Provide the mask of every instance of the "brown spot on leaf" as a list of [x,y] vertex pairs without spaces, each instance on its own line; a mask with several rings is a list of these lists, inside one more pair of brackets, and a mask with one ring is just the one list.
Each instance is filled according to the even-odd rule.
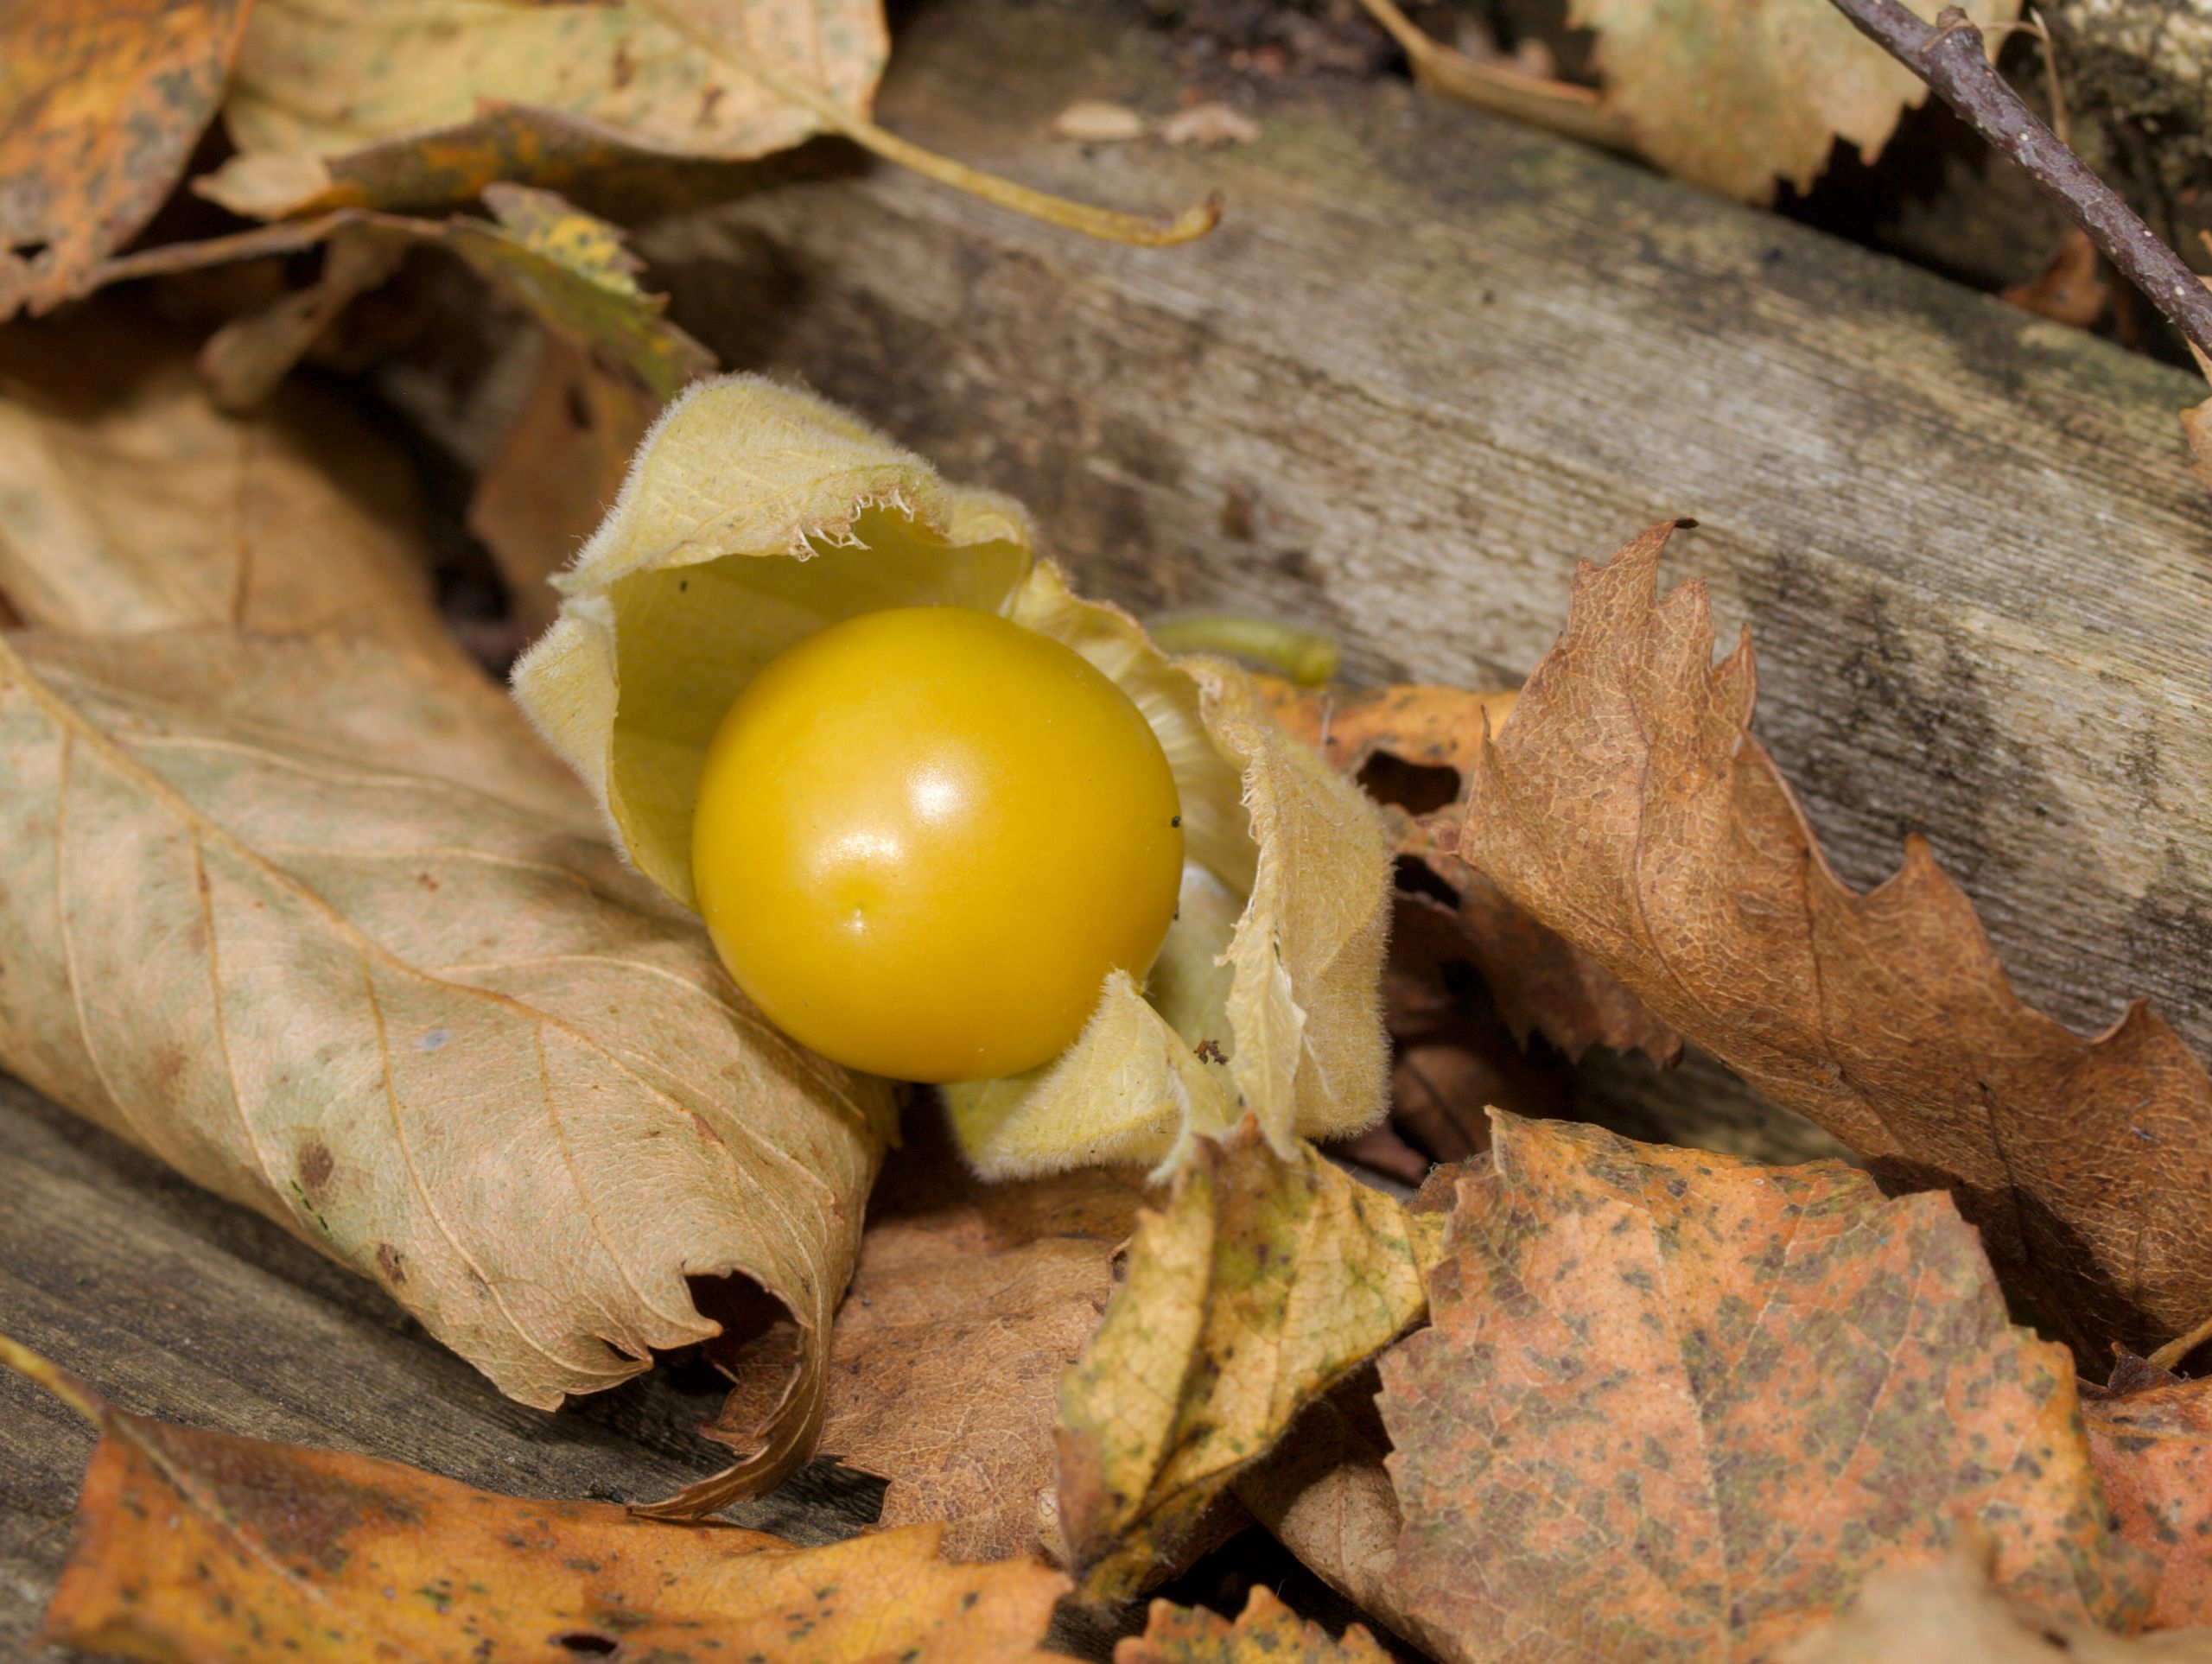
[[318,1140],[303,1146],[299,1153],[297,1169],[301,1184],[310,1197],[318,1197],[328,1183],[334,1170],[334,1159],[327,1146]]

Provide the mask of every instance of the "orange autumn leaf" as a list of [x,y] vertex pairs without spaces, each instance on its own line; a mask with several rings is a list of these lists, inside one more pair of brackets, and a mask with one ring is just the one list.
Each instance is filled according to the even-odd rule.
[[1482,746],[1458,852],[1514,903],[1607,969],[1675,1031],[1718,1056],[1768,1096],[1841,1138],[1894,1184],[1950,1189],[2016,1291],[2088,1356],[2117,1338],[2142,1351],[2212,1311],[2212,1238],[2202,1228],[2201,1199],[2212,1187],[2212,1080],[2168,1026],[2138,1005],[2107,1035],[2084,1040],[2015,996],[1968,901],[1915,836],[1898,874],[1861,896],[1828,867],[1798,801],[1750,729],[1757,680],[1748,639],[1716,665],[1704,586],[1694,581],[1661,599],[1656,568],[1671,524],[1645,531],[1608,564],[1579,572],[1567,630],[1532,674],[1510,724]]
[[1356,773],[1378,753],[1387,753],[1416,766],[1467,770],[1476,759],[1482,723],[1486,720],[1493,731],[1503,725],[1519,696],[1514,689],[1478,691],[1439,685],[1404,684],[1363,693],[1302,688],[1285,680],[1262,678],[1270,708],[1279,724],[1312,745],[1338,769]]
[[2212,1626],[2212,1379],[2186,1379],[2133,1359],[2125,1361],[2110,1389],[2086,1393],[2083,1411],[2089,1451],[2123,1535],[2157,1558],[2162,1566],[2148,1622],[2155,1628]]
[[16,0],[0,9],[0,54],[10,115],[0,125],[0,321],[26,304],[41,313],[70,296],[92,267],[141,229],[170,193],[224,92],[250,14],[249,0]]
[[1412,1635],[1452,1664],[1596,1664],[1603,1659],[1758,1661],[1832,1616],[1877,1572],[1938,1560],[1967,1521],[1994,1543],[1999,1586],[2061,1618],[2123,1626],[2139,1620],[2149,1598],[2147,1559],[2113,1533],[2084,1444],[2069,1355],[2012,1325],[1973,1231],[1940,1193],[1887,1199],[1865,1174],[1834,1161],[1774,1168],[1707,1153],[1633,1143],[1595,1127],[1497,1117],[1490,1172],[1460,1178],[1439,1267],[1429,1277],[1432,1324],[1382,1357],[1381,1407],[1403,1526],[1385,1585]]
[[46,1615],[45,1642],[178,1664],[256,1664],[280,1660],[391,1658],[448,1664],[492,1657],[623,1656],[665,1661],[753,1658],[766,1664],[1044,1661],[1036,1643],[1067,1580],[1039,1565],[963,1566],[938,1559],[936,1528],[918,1526],[808,1549],[736,1527],[658,1524],[616,1505],[500,1496],[394,1463],[186,1428],[115,1410],[67,1372],[0,1337],[0,1360],[86,1414],[103,1433],[86,1473],[70,1557]]
[[1114,1664],[1389,1664],[1389,1656],[1361,1624],[1350,1625],[1341,1640],[1332,1640],[1319,1625],[1301,1619],[1264,1586],[1252,1587],[1244,1610],[1234,1622],[1204,1608],[1179,1608],[1163,1599],[1152,1603],[1144,1634],[1121,1639],[1114,1653]]

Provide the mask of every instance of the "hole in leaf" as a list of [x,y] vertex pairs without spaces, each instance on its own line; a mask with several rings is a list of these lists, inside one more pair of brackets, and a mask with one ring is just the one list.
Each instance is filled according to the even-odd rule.
[[588,1631],[575,1631],[555,1635],[554,1643],[576,1657],[610,1658],[620,1651],[620,1642],[614,1638]]
[[1452,805],[1459,797],[1462,785],[1459,772],[1449,766],[1416,765],[1384,751],[1376,753],[1357,775],[1358,784],[1376,801],[1395,805],[1417,816]]
[[1396,857],[1394,863],[1394,885],[1401,893],[1425,896],[1447,908],[1456,911],[1459,899],[1457,891],[1417,856],[1408,854]]

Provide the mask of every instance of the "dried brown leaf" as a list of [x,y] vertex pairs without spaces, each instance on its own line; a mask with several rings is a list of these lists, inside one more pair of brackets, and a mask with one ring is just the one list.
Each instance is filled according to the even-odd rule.
[[[1742,201],[1771,202],[1777,176],[1803,192],[1825,168],[1836,140],[1851,143],[1871,162],[1887,142],[1904,109],[1919,105],[1928,95],[1924,82],[1864,37],[1826,0],[1573,0],[1569,21],[1595,30],[1610,107],[1626,117],[1640,150],[1669,174]],[[1971,21],[1985,28],[2017,16],[2020,0],[1964,0]],[[1938,8],[1934,0],[1905,0],[1912,10],[1932,20]]]
[[690,1280],[743,1276],[786,1307],[806,1338],[794,1386],[751,1476],[774,1479],[804,1458],[819,1424],[830,1311],[852,1264],[861,1208],[889,1121],[883,1093],[801,1051],[769,1027],[728,981],[701,930],[620,863],[574,784],[549,778],[527,727],[487,683],[432,672],[371,642],[257,638],[213,629],[86,641],[20,634],[0,650],[0,1066],[372,1279],[513,1397],[546,1407],[648,1369],[652,1353],[714,1335]]
[[1886,1199],[1865,1174],[1834,1162],[1777,1169],[1700,1152],[1634,1144],[1598,1128],[1499,1118],[1491,1173],[1459,1178],[1440,1264],[1430,1278],[1431,1325],[1383,1356],[1382,1410],[1404,1527],[1387,1584],[1418,1639],[1454,1661],[1763,1659],[1834,1613],[1875,1572],[1940,1559],[1964,1521],[1989,1534],[2004,1588],[2066,1618],[2091,1623],[2139,1622],[2149,1595],[2145,1560],[2113,1533],[2082,1439],[2070,1356],[2012,1325],[1974,1233],[1940,1194]]
[[703,1635],[718,1655],[773,1664],[1045,1664],[1037,1645],[1066,1579],[1038,1565],[960,1566],[939,1560],[935,1528],[920,1526],[805,1549],[752,1530],[655,1524],[615,1505],[500,1496],[394,1463],[178,1426],[114,1409],[65,1372],[0,1337],[0,1361],[61,1396],[101,1429],[79,1504],[75,1543],[45,1620],[48,1642],[175,1664],[270,1664],[302,1659],[396,1659],[446,1664],[492,1658],[695,1657]]
[[1796,798],[1749,729],[1757,683],[1748,639],[1717,665],[1702,584],[1657,595],[1657,565],[1670,525],[1648,530],[1605,566],[1580,571],[1567,631],[1532,675],[1511,722],[1483,749],[1459,852],[1521,907],[1618,977],[1662,1020],[1849,1145],[1894,1184],[1949,1188],[2013,1286],[2088,1356],[2115,1338],[2142,1350],[2212,1310],[2212,1238],[2202,1230],[2201,1197],[2212,1189],[2212,1080],[2168,1026],[2138,1005],[2107,1035],[2084,1041],[2014,996],[1966,897],[1940,872],[1924,840],[1908,839],[1903,870],[1872,892],[1857,895],[1828,868]]
[[[822,1451],[889,1481],[880,1523],[944,1522],[944,1552],[960,1559],[996,1559],[1058,1551],[1054,1493],[1056,1412],[1060,1380],[1090,1341],[1114,1288],[1113,1256],[1132,1229],[1145,1191],[1134,1171],[1094,1169],[997,1184],[976,1180],[935,1116],[910,1129],[906,1146],[892,1156],[871,1199],[856,1271],[832,1331],[830,1399]],[[743,1371],[720,1420],[726,1431],[753,1426],[773,1407],[770,1372]]]
[[228,321],[210,338],[201,354],[200,364],[218,405],[231,410],[247,410],[267,397],[358,296],[386,283],[404,262],[408,245],[404,239],[380,236],[363,226],[340,225],[328,238],[320,277],[307,288],[288,293],[263,310]]
[[1341,1640],[1332,1640],[1320,1626],[1301,1619],[1262,1585],[1250,1589],[1244,1610],[1234,1622],[1204,1608],[1179,1608],[1165,1600],[1153,1602],[1143,1635],[1121,1639],[1114,1652],[1114,1664],[1262,1664],[1262,1661],[1280,1661],[1281,1664],[1389,1664],[1389,1656],[1359,1623],[1349,1626]]
[[1640,1051],[1662,1067],[1676,1063],[1682,1052],[1682,1037],[1618,977],[1564,936],[1512,904],[1489,876],[1464,868],[1457,911],[1470,956],[1482,973],[1503,1019],[1524,1045],[1531,1033],[1541,1033],[1571,1059],[1578,1059],[1594,1044],[1621,1051]]
[[1515,63],[1484,60],[1448,47],[1421,32],[1391,0],[1362,0],[1366,8],[1405,51],[1417,80],[1425,87],[1494,113],[1604,149],[1625,151],[1633,146],[1627,124],[1619,111],[1588,88],[1567,83]]
[[658,402],[626,378],[609,372],[593,352],[550,333],[544,339],[529,391],[508,431],[479,476],[466,515],[469,530],[485,543],[501,574],[523,638],[533,638],[552,622],[559,604],[548,580],[573,557],[613,504],[639,443],[658,410]]
[[22,621],[72,633],[127,633],[198,624],[229,625],[257,632],[310,631],[340,623],[435,663],[458,662],[431,605],[417,491],[404,458],[336,403],[296,388],[254,417],[228,416],[215,408],[181,341],[99,306],[66,319],[0,333],[0,586]]
[[1521,1043],[1539,1032],[1573,1059],[1593,1045],[1643,1051],[1663,1067],[1679,1058],[1681,1039],[1605,969],[1507,900],[1493,884],[1455,857],[1456,836],[1484,728],[1497,732],[1510,715],[1519,695],[1414,684],[1363,693],[1306,689],[1262,677],[1272,712],[1280,723],[1378,797],[1398,854],[1415,858],[1457,894],[1460,950],[1481,972],[1500,1013]]
[[1396,1630],[1408,1629],[1386,1576],[1395,1558],[1403,1521],[1385,1462],[1389,1444],[1374,1407],[1374,1374],[1366,1370],[1303,1412],[1274,1452],[1238,1477],[1234,1490],[1253,1515],[1306,1566],[1359,1608]]
[[87,287],[181,273],[332,244],[322,277],[307,290],[283,297],[261,314],[233,322],[212,342],[207,364],[227,403],[242,406],[274,385],[356,295],[390,275],[397,251],[425,243],[445,248],[552,333],[599,355],[606,366],[626,375],[656,397],[664,398],[715,365],[710,352],[664,317],[667,298],[642,289],[636,279],[641,269],[617,226],[577,210],[552,192],[494,182],[482,194],[495,219],[465,213],[435,221],[351,208],[200,241],[164,245],[106,262],[88,276]]
[[2033,281],[2008,286],[2000,292],[2000,300],[2072,327],[2088,328],[2094,325],[2112,300],[2113,291],[2102,276],[2101,257],[2086,232],[2077,230],[2069,232]]
[[[584,0],[489,8],[464,0],[259,0],[248,30],[223,118],[240,154],[198,187],[234,212],[266,219],[338,206],[426,206],[468,200],[495,180],[552,184],[625,155],[750,159],[783,149],[821,130],[817,118],[704,50],[653,5],[610,6]],[[865,114],[888,48],[878,0],[670,0],[694,26],[744,48],[773,68],[815,84],[851,113]]]
[[0,10],[0,66],[4,66],[6,118],[0,121],[0,321],[24,304],[41,313],[73,294],[88,270],[143,226],[174,187],[222,95],[251,9],[249,0],[13,0]]

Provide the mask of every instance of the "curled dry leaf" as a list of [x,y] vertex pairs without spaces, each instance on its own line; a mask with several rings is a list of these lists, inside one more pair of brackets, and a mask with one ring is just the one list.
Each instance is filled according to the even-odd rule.
[[15,0],[0,10],[0,65],[5,65],[7,119],[0,124],[0,321],[26,304],[41,313],[76,293],[89,270],[143,227],[174,187],[220,99],[251,10],[249,0]]
[[886,1096],[784,1041],[728,984],[697,928],[621,867],[572,784],[545,773],[527,731],[493,689],[457,669],[442,676],[372,642],[256,638],[214,629],[85,641],[22,634],[0,650],[0,760],[12,785],[0,803],[1,1064],[40,1089],[371,1278],[513,1397],[546,1407],[647,1369],[652,1352],[712,1336],[687,1280],[744,1275],[787,1307],[806,1339],[797,1379],[749,1478],[774,1479],[805,1458],[820,1419],[830,1312],[851,1267],[861,1206],[891,1120]]
[[404,459],[336,403],[297,388],[252,418],[227,416],[214,407],[181,341],[98,306],[71,318],[0,333],[0,588],[22,621],[73,633],[124,634],[201,623],[263,632],[309,631],[340,622],[430,662],[458,663],[431,603],[415,483]]
[[[1597,58],[1612,110],[1626,118],[1639,149],[1669,174],[1741,201],[1771,202],[1777,176],[1802,192],[1824,168],[1838,138],[1854,145],[1870,162],[1886,143],[1904,109],[1920,105],[1928,91],[1921,80],[1865,38],[1825,0],[1571,0],[1569,21],[1598,32]],[[2017,17],[2020,0],[1965,0],[1965,12],[1983,28]],[[1932,18],[1939,8],[1931,0],[1904,0],[1916,13]]]
[[1665,524],[1643,534],[1605,566],[1580,571],[1567,631],[1532,675],[1510,724],[1483,747],[1459,852],[1521,907],[1616,975],[1671,1027],[1715,1054],[1773,1099],[1822,1125],[1897,1184],[1949,1188],[2015,1289],[2090,1356],[2116,1338],[2141,1351],[2212,1311],[2212,1238],[2202,1229],[2200,1198],[2212,1189],[2212,1079],[2168,1026],[2139,1005],[2108,1034],[2087,1041],[2021,1003],[2012,991],[1968,902],[1916,836],[1899,873],[1862,897],[1835,877],[1776,765],[1749,733],[1757,681],[1748,640],[1717,665],[1702,584],[1656,594]]
[[302,1658],[400,1658],[436,1664],[499,1657],[648,1656],[671,1663],[723,1657],[786,1664],[900,1660],[906,1664],[1029,1664],[1066,1579],[1039,1565],[963,1566],[939,1560],[936,1529],[919,1526],[812,1548],[734,1527],[677,1527],[641,1520],[619,1505],[505,1497],[391,1462],[182,1427],[114,1409],[66,1372],[0,1338],[0,1361],[56,1393],[101,1430],[83,1488],[70,1557],[46,1615],[45,1642],[175,1664],[270,1664]]
[[[239,154],[196,187],[226,208],[264,219],[337,206],[423,206],[468,200],[494,180],[553,183],[626,154],[747,160],[782,149],[821,130],[817,118],[702,49],[652,4],[611,6],[584,0],[489,9],[466,0],[259,1],[245,37],[223,118]],[[888,50],[878,0],[668,0],[694,25],[742,47],[773,68],[815,84],[852,113],[865,114]]]
[[1319,1625],[1301,1619],[1262,1585],[1252,1587],[1243,1610],[1234,1622],[1204,1608],[1179,1608],[1164,1600],[1152,1603],[1143,1635],[1122,1638],[1115,1648],[1114,1664],[1261,1664],[1262,1660],[1287,1664],[1390,1664],[1390,1657],[1360,1624],[1351,1624],[1340,1641],[1332,1640]]
[[712,353],[664,317],[667,300],[639,286],[639,263],[629,253],[619,228],[578,210],[550,191],[495,183],[482,194],[496,220],[464,213],[434,221],[352,208],[202,241],[163,245],[107,262],[93,276],[102,284],[306,250],[329,238],[333,246],[318,284],[259,314],[231,324],[211,342],[208,366],[232,403],[246,403],[277,382],[353,296],[391,274],[393,251],[427,243],[446,248],[552,333],[591,352],[658,399],[715,366]]
[[1632,1143],[1596,1128],[1498,1117],[1491,1173],[1461,1178],[1430,1291],[1432,1324],[1382,1359],[1382,1412],[1404,1527],[1387,1583],[1418,1640],[1453,1663],[1765,1657],[1834,1611],[1878,1571],[1937,1560],[1965,1521],[1989,1534],[2003,1587],[2075,1622],[2133,1624],[2148,1606],[2148,1563],[2112,1530],[2085,1445],[2068,1352],[2012,1325],[1974,1235],[1941,1194],[1886,1199],[1866,1175],[1836,1162],[1777,1168],[1699,1152]]
[[1373,1403],[1376,1383],[1372,1370],[1363,1370],[1300,1413],[1274,1451],[1239,1475],[1234,1487],[1237,1497],[1255,1517],[1306,1566],[1357,1607],[1395,1630],[1409,1629],[1386,1577],[1396,1554],[1402,1520],[1385,1461],[1389,1444]]
[[1897,1661],[1943,1660],[1948,1664],[2212,1664],[2212,1632],[2199,1630],[2124,1638],[2036,1610],[1991,1587],[1987,1566],[1967,1548],[1935,1565],[1896,1569],[1871,1578],[1847,1613],[1831,1624],[1801,1637],[1783,1651],[1779,1664],[1897,1664]]
[[[892,1155],[872,1197],[854,1280],[832,1330],[830,1399],[821,1450],[853,1467],[888,1479],[881,1524],[944,1523],[944,1553],[965,1560],[1061,1553],[1053,1490],[1058,1383],[1092,1337],[1114,1287],[1113,1258],[1133,1229],[1144,1191],[1130,1171],[1089,1169],[996,1184],[976,1179],[937,1118],[909,1116],[906,1144]],[[741,1365],[720,1426],[730,1432],[754,1426],[773,1408],[773,1373]]]
[[1003,497],[944,486],[925,463],[826,403],[753,377],[705,382],[672,405],[645,443],[612,513],[556,586],[564,597],[558,619],[515,670],[515,690],[525,710],[588,784],[639,871],[690,906],[690,819],[706,747],[732,701],[759,670],[796,641],[839,619],[887,607],[944,603],[996,612],[1078,651],[1130,695],[1160,739],[1178,784],[1188,861],[1179,917],[1144,988],[1116,971],[1084,1033],[1064,1056],[1021,1077],[946,1089],[963,1150],[986,1176],[1007,1177],[1086,1164],[1162,1161],[1193,1133],[1224,1129],[1249,1108],[1275,1145],[1363,1127],[1381,1114],[1388,1062],[1376,993],[1388,924],[1388,854],[1372,811],[1357,792],[1269,721],[1249,676],[1224,663],[1167,658],[1124,613],[1073,595],[1055,567],[1034,560],[1027,517]]
[[1456,835],[1485,728],[1495,734],[1509,718],[1519,695],[1414,684],[1357,694],[1338,689],[1302,690],[1270,678],[1262,683],[1276,720],[1377,797],[1398,854],[1415,859],[1457,895],[1457,933],[1465,956],[1481,973],[1501,1015],[1522,1045],[1538,1032],[1574,1060],[1593,1045],[1643,1051],[1662,1067],[1679,1058],[1681,1039],[1605,969],[1509,901],[1491,881],[1456,858]]
[[1163,1208],[1140,1216],[1126,1276],[1081,1364],[1066,1377],[1060,1394],[1059,1514],[1070,1558],[1085,1600],[1104,1606],[1128,1597],[1185,1560],[1212,1507],[1240,1470],[1272,1448],[1303,1407],[1419,1320],[1424,1306],[1423,1271],[1433,1261],[1441,1217],[1409,1212],[1390,1197],[1361,1184],[1302,1145],[1287,1159],[1276,1154],[1249,1117],[1224,1140],[1195,1140]]
[[229,410],[246,410],[264,401],[359,296],[385,283],[404,263],[409,245],[404,239],[380,236],[365,227],[346,224],[332,232],[326,243],[321,272],[313,284],[286,294],[264,309],[228,321],[208,340],[200,360],[217,403]]
[[2155,1629],[2212,1625],[2212,1379],[2187,1379],[2136,1362],[2113,1390],[2085,1392],[2083,1411],[2090,1454],[2122,1534],[2158,1560],[2161,1567],[2148,1622]]
[[1362,0],[1366,8],[1405,52],[1418,82],[1425,87],[1494,113],[1604,149],[1626,152],[1633,142],[1621,114],[1593,91],[1511,62],[1481,60],[1447,46],[1424,34],[1392,0]]

